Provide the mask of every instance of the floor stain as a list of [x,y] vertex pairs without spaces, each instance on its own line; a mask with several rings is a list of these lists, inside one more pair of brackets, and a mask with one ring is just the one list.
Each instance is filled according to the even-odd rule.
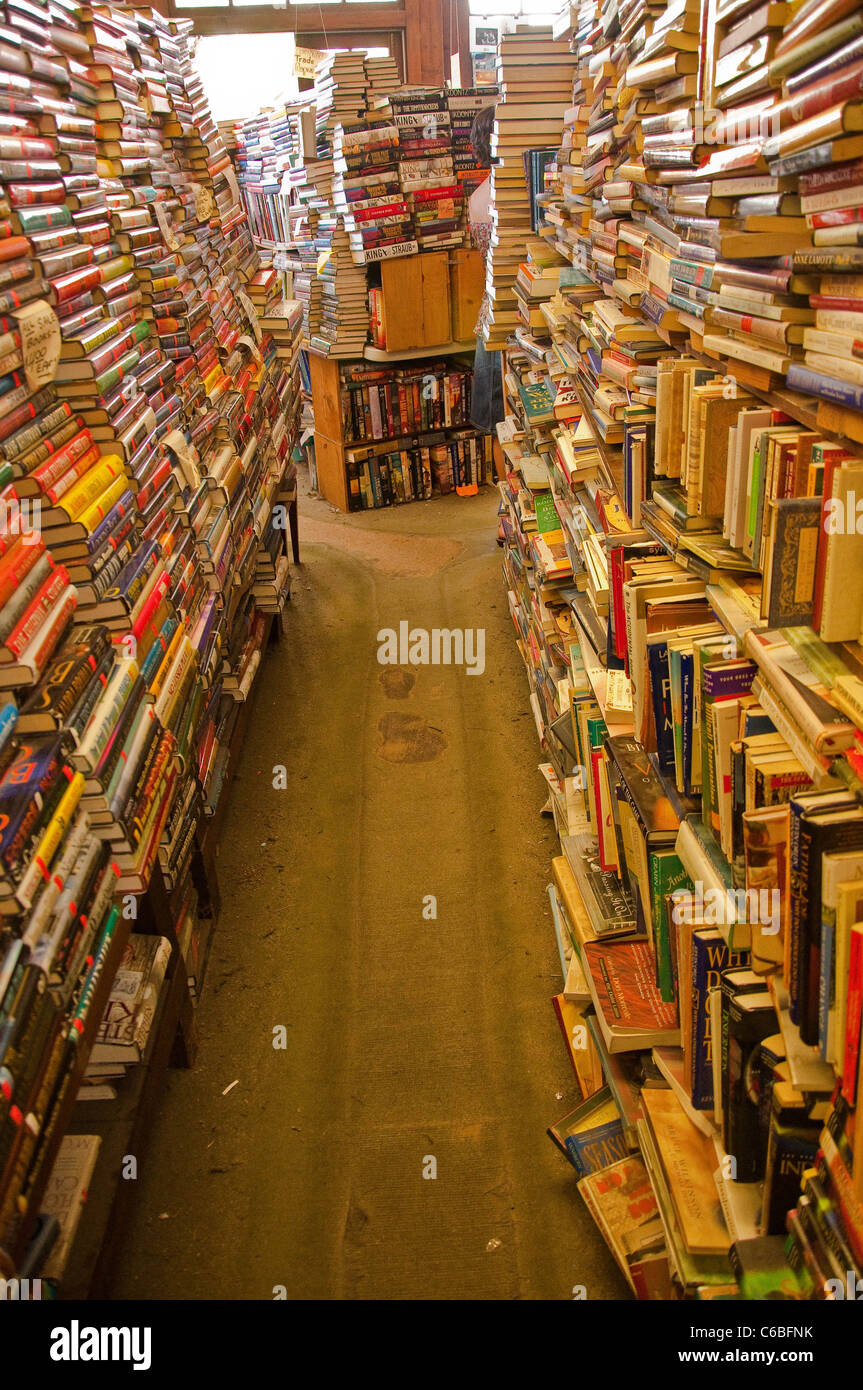
[[413,688],[417,679],[413,673],[397,668],[391,668],[381,672],[380,679],[385,695],[391,699],[405,699]]
[[379,722],[378,727],[382,742],[378,750],[380,756],[389,762],[398,763],[418,763],[431,761],[438,757],[448,745],[443,732],[431,726],[421,716],[395,713],[384,715]]

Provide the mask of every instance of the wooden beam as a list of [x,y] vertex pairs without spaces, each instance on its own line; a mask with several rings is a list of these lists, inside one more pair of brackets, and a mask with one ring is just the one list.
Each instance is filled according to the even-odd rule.
[[443,28],[443,7],[446,0],[404,0],[407,21],[406,36],[406,53],[407,69],[406,80],[409,84],[441,86],[450,74],[445,70]]
[[329,38],[328,46],[341,47],[340,36],[361,34],[404,30],[408,24],[407,10],[396,4],[329,5],[315,6],[291,4],[284,9],[276,9],[271,6],[213,7],[174,11],[172,17],[192,19],[195,33],[206,36],[236,33],[294,32],[298,34],[320,33],[323,23]]
[[444,30],[446,78],[450,79],[453,56],[458,58],[458,72],[455,76],[455,85],[468,86],[472,85],[472,68],[470,46],[469,0],[446,0],[446,25]]

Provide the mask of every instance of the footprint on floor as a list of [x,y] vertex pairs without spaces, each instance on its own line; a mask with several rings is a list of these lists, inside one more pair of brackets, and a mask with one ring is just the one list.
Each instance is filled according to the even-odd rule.
[[398,668],[388,668],[380,673],[380,680],[386,696],[391,699],[406,699],[415,684],[416,680],[414,673]]
[[429,725],[421,716],[396,713],[389,713],[381,718],[378,725],[381,741],[378,752],[381,757],[393,763],[409,763],[430,761],[439,756],[447,746],[447,740],[440,730]]

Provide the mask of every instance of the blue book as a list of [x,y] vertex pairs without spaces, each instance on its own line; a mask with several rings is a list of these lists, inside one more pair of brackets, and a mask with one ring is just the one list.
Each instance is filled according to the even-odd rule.
[[692,651],[680,651],[682,715],[683,790],[685,795],[692,795],[692,773],[694,698],[694,656]]
[[11,702],[0,708],[0,752],[6,746],[17,722],[18,712],[16,705]]
[[111,534],[121,519],[128,514],[130,508],[134,508],[135,502],[134,495],[131,490],[126,490],[121,496],[100,524],[91,534],[86,543],[88,554],[92,555],[96,553]]
[[786,379],[788,387],[863,412],[863,386],[858,386],[813,370],[795,362],[789,369]]
[[671,688],[667,636],[659,640],[647,642],[647,651],[652,703],[657,741],[657,756],[661,774],[674,777],[674,732],[671,707]]
[[567,1136],[566,1143],[571,1161],[581,1177],[610,1166],[614,1163],[627,1157],[628,1151],[620,1118],[579,1134]]
[[629,1149],[624,1132],[619,1103],[607,1084],[547,1129],[547,1133],[581,1177],[609,1166],[628,1155]]

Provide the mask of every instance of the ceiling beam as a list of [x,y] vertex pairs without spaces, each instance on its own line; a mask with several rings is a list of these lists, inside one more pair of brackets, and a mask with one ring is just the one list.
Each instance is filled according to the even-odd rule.
[[206,36],[235,33],[293,32],[300,34],[319,33],[325,25],[332,46],[343,46],[338,41],[341,35],[350,34],[389,31],[405,29],[408,23],[406,11],[398,4],[325,5],[321,6],[288,4],[284,9],[271,6],[233,6],[175,10],[172,17],[192,19],[195,33]]

